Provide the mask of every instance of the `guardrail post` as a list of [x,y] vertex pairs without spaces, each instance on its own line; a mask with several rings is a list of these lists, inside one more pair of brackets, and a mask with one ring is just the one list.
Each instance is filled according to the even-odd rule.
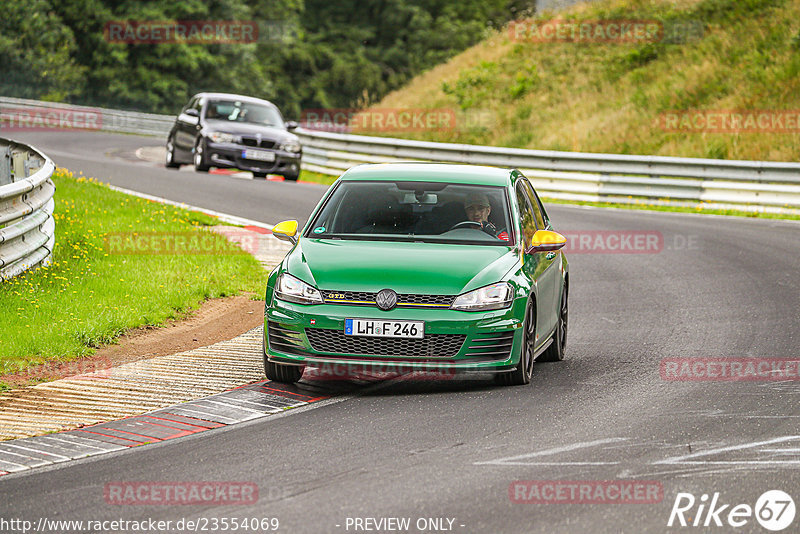
[[0,145],[0,186],[12,183],[11,155],[10,146],[4,146]]
[[27,155],[25,152],[17,151],[12,151],[11,155],[12,177],[12,182],[16,182],[27,177],[27,172],[26,165]]

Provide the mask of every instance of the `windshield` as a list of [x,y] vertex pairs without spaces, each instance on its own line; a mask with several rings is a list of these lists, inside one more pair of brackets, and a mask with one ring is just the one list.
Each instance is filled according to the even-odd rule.
[[416,241],[509,246],[513,241],[505,187],[426,182],[349,182],[345,181],[340,183],[308,229],[306,237],[323,238],[395,241]]
[[206,112],[206,119],[210,119],[237,122],[249,123],[273,127],[284,127],[282,118],[276,109],[268,106],[254,103],[229,100],[210,100],[207,105]]

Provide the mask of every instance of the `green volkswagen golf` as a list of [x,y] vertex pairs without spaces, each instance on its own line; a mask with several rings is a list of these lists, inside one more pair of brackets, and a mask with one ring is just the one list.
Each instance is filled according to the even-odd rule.
[[564,359],[568,321],[568,263],[561,249],[567,240],[553,230],[545,210],[528,179],[517,170],[467,165],[420,163],[360,165],[347,171],[332,185],[300,233],[296,221],[285,221],[273,227],[273,236],[292,242],[293,248],[269,276],[265,297],[264,354],[265,375],[271,380],[290,383],[300,380],[306,366],[317,367],[332,365],[373,369],[397,368],[411,371],[494,373],[500,383],[514,385],[530,384],[534,360],[558,361]]

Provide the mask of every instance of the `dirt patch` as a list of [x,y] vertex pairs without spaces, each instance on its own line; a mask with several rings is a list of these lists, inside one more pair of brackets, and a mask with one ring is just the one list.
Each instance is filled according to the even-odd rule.
[[116,345],[111,345],[100,348],[93,355],[75,361],[58,363],[52,362],[29,368],[20,373],[0,376],[0,381],[14,388],[89,372],[103,370],[126,363],[195,349],[233,338],[263,323],[264,300],[252,300],[247,296],[236,296],[205,301],[200,308],[184,319],[171,322],[161,327],[148,326],[135,329],[122,336]]

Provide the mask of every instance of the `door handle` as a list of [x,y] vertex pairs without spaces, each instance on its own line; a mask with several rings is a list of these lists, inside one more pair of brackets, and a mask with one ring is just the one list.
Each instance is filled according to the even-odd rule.
[[556,254],[556,252],[552,251],[550,253],[549,251],[545,257],[548,260],[555,258]]

